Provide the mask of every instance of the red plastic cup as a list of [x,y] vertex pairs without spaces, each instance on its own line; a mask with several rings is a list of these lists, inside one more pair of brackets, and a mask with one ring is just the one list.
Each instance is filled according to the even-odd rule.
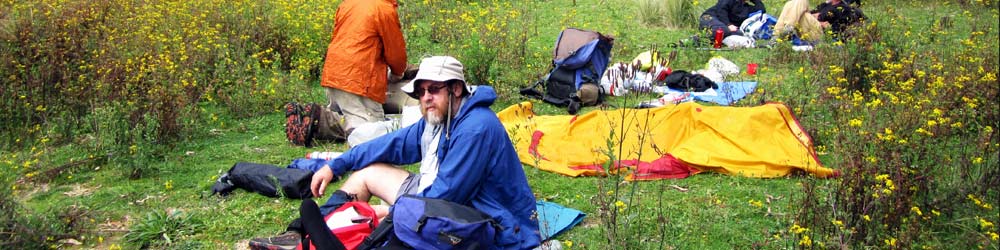
[[758,64],[756,63],[748,63],[747,65],[747,69],[746,71],[748,75],[755,75],[757,72]]
[[661,81],[665,80],[665,78],[673,71],[668,67],[667,66],[664,70],[660,71],[656,79],[656,80]]

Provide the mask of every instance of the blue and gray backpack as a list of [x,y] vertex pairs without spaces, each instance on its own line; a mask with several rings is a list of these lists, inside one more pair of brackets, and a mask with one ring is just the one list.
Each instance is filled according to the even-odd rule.
[[358,249],[483,249],[497,249],[497,238],[502,229],[492,217],[474,208],[445,200],[407,195],[399,197],[393,206],[390,213]]

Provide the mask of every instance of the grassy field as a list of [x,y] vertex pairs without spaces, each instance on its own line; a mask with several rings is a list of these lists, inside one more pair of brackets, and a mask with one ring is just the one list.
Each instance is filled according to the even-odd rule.
[[[998,4],[990,0],[906,1],[864,1],[869,21],[845,42],[825,41],[810,52],[794,52],[786,41],[769,48],[722,51],[669,48],[670,44],[698,33],[694,27],[668,21],[697,14],[715,1],[579,0],[504,1],[402,1],[399,9],[411,63],[426,55],[449,54],[464,62],[470,81],[497,87],[500,97],[494,111],[525,100],[516,90],[536,80],[550,68],[552,45],[561,29],[573,26],[615,36],[612,62],[628,61],[645,50],[678,51],[671,68],[689,70],[702,69],[710,57],[721,56],[738,64],[760,63],[759,74],[739,78],[759,82],[757,91],[734,106],[754,106],[766,101],[789,104],[813,139],[823,165],[843,171],[841,178],[819,179],[806,175],[761,179],[704,173],[683,179],[626,183],[621,176],[571,178],[525,166],[535,197],[583,211],[588,215],[584,222],[558,237],[565,249],[997,249],[1000,196],[998,90]],[[311,151],[345,151],[345,144],[325,143],[313,148],[294,147],[284,139],[281,105],[286,101],[318,102],[324,99],[317,79],[338,1],[279,0],[275,1],[151,1],[0,0],[0,137],[0,249],[231,249],[241,240],[280,233],[297,214],[298,200],[275,198],[239,191],[225,198],[210,195],[211,184],[236,161],[285,165]],[[624,108],[651,95],[612,98],[611,103]],[[564,109],[536,102],[537,114],[564,114]],[[783,1],[763,0],[772,15],[780,12]]]

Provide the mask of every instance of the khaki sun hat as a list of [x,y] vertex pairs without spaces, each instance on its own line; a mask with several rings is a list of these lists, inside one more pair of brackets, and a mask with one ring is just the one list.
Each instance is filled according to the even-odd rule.
[[[416,75],[414,79],[405,85],[401,87],[401,90],[410,96],[416,99],[417,97],[414,92],[414,87],[420,80],[427,80],[441,82],[446,82],[450,80],[459,80],[465,83],[464,71],[462,63],[450,56],[435,56],[422,59]],[[466,89],[467,93],[473,92],[470,85],[466,84]]]

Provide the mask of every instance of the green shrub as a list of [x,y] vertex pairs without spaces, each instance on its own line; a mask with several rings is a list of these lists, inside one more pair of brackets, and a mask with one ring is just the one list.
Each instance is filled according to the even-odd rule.
[[698,26],[699,22],[698,18],[703,10],[698,8],[698,1],[678,0],[634,0],[638,7],[638,17],[646,25],[666,27],[672,29],[690,29]]
[[[533,10],[529,6],[509,1],[480,1],[460,2],[435,0],[426,2],[426,5],[407,5],[401,21],[405,24],[429,23],[429,27],[414,26],[410,29],[406,29],[409,54],[420,57],[434,55],[451,55],[462,61],[465,67],[467,80],[475,84],[484,84],[494,86],[502,98],[509,98],[516,95],[517,86],[525,84],[517,76],[522,76],[529,67],[525,67],[529,40],[536,39]],[[431,41],[430,48],[423,47],[422,40]],[[438,15],[425,16],[418,13],[438,13]]]
[[129,232],[125,234],[124,240],[141,248],[147,248],[155,246],[162,247],[169,247],[177,244],[185,246],[190,244],[183,243],[185,238],[196,234],[205,226],[201,221],[191,215],[180,210],[169,210],[162,212],[151,212],[142,220],[133,225],[129,228]]
[[93,226],[90,211],[82,207],[72,206],[65,208],[53,208],[41,212],[27,213],[16,201],[9,192],[0,192],[0,248],[7,249],[36,249],[59,248],[61,240],[73,239],[79,241],[87,238],[92,232]]
[[[218,118],[220,114],[207,112],[203,105],[215,105],[227,108],[227,113],[235,117],[251,117],[274,112],[285,102],[312,99],[317,96],[308,82],[316,81],[332,24],[333,2],[316,5],[297,0],[236,2],[215,0],[171,2],[97,1],[66,1],[47,0],[6,3],[0,22],[0,68],[5,82],[12,84],[0,90],[0,115],[8,121],[0,124],[1,144],[4,149],[31,145],[44,136],[56,146],[79,140],[81,136],[97,135],[102,142],[91,144],[93,154],[120,157],[136,157],[136,146],[153,156],[178,141],[214,127],[226,127]],[[121,159],[123,165],[138,166],[149,164]],[[310,22],[321,17],[328,22]],[[141,145],[163,145],[163,147],[146,147]]]
[[995,23],[973,27],[969,33],[939,28],[918,34],[904,23],[934,21],[915,20],[890,8],[885,13],[869,14],[870,22],[858,28],[850,39],[832,44],[837,47],[821,48],[812,56],[820,79],[811,82],[820,95],[805,104],[828,110],[831,117],[804,116],[805,123],[817,127],[820,146],[830,149],[834,162],[844,173],[832,187],[815,181],[805,181],[806,194],[795,224],[803,234],[796,235],[809,245],[836,248],[936,248],[940,247],[965,249],[997,247],[995,225],[1000,219],[993,207],[999,204],[997,185],[1000,179],[997,139],[998,114],[997,54],[982,51],[997,51]]

